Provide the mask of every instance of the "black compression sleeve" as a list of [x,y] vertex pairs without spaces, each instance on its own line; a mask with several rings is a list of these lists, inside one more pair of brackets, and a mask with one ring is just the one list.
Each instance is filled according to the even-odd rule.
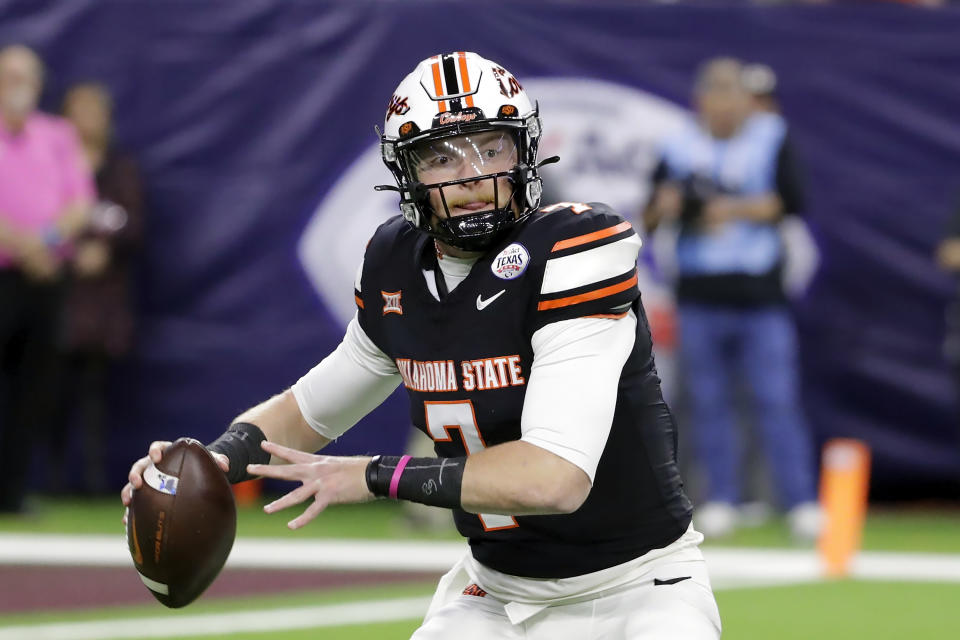
[[270,454],[261,448],[261,443],[267,439],[261,429],[253,424],[240,422],[232,424],[225,433],[207,446],[208,450],[226,455],[229,460],[229,469],[227,473],[227,477],[230,483],[234,484],[256,478],[247,472],[246,468],[248,464],[269,464]]
[[466,457],[450,458],[413,458],[409,456],[375,456],[368,465],[366,472],[367,487],[375,496],[406,500],[433,506],[448,508],[461,508],[461,486]]

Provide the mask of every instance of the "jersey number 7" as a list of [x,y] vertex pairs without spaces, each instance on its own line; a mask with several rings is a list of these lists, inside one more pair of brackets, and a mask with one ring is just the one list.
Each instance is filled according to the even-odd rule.
[[[453,437],[451,430],[458,429],[468,456],[478,452],[486,447],[478,427],[472,402],[468,400],[463,401],[425,401],[424,406],[427,429],[430,436],[435,442],[451,442]],[[520,526],[512,516],[493,514],[477,514],[485,531],[493,531],[514,528]]]

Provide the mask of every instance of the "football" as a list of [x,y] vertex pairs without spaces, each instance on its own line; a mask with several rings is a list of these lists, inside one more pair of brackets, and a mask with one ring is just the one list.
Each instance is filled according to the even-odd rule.
[[159,465],[150,464],[143,474],[144,485],[134,491],[127,519],[127,538],[129,549],[140,578],[153,595],[167,607],[178,608],[189,604],[202,594],[218,575],[231,551],[236,531],[236,508],[232,491],[225,475],[207,449],[196,439],[180,438],[165,450]]

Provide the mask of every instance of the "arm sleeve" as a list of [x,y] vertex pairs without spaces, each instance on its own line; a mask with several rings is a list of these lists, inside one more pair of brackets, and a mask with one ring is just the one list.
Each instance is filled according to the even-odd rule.
[[582,469],[592,483],[612,425],[621,371],[634,346],[637,318],[632,310],[621,318],[579,318],[553,323],[540,329],[534,334],[532,342],[534,353],[521,420],[522,440],[549,451]]
[[801,214],[805,209],[805,201],[803,183],[799,166],[789,137],[785,137],[781,144],[777,156],[775,182],[776,180],[776,190],[784,205],[783,214]]
[[318,434],[332,440],[340,436],[364,416],[384,401],[400,383],[401,379],[395,365],[370,339],[362,330],[356,317],[348,325],[344,339],[335,350],[296,382],[291,389],[300,410],[306,421]]

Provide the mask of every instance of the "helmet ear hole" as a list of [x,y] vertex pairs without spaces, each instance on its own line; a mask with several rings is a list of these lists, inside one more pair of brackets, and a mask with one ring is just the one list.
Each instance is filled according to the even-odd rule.
[[527,207],[531,209],[535,209],[539,207],[542,195],[542,181],[538,176],[537,178],[527,183],[525,196]]
[[418,208],[415,204],[408,202],[401,203],[402,216],[410,223],[416,227],[420,227],[420,213]]

